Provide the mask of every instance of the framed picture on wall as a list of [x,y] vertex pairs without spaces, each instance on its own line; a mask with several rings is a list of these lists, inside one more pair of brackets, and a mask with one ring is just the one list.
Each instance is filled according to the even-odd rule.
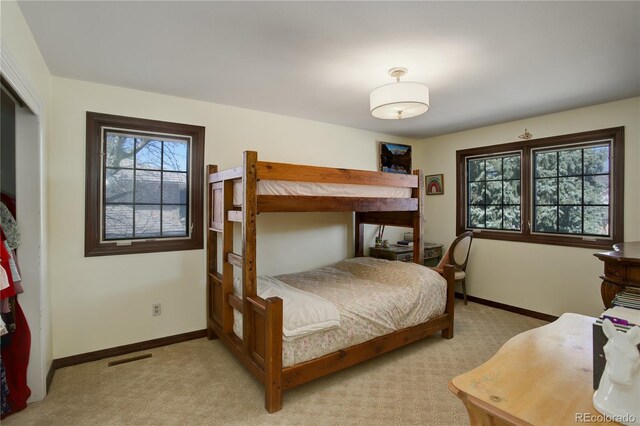
[[426,195],[438,195],[444,193],[444,178],[443,174],[436,174],[434,175],[429,175],[425,176],[425,181]]
[[412,174],[411,146],[384,142],[379,142],[380,158],[380,171],[393,173]]

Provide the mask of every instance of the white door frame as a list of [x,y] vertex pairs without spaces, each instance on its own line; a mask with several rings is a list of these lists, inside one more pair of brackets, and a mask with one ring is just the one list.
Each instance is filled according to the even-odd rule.
[[50,288],[48,280],[48,273],[46,213],[47,209],[46,198],[46,171],[45,156],[46,110],[41,97],[20,67],[8,48],[4,43],[0,41],[0,72],[26,105],[36,117],[38,129],[37,154],[37,164],[30,163],[33,172],[36,166],[39,173],[38,179],[39,195],[39,251],[36,255],[36,265],[21,265],[22,269],[35,267],[36,271],[32,274],[40,282],[34,283],[25,283],[25,293],[38,291],[38,297],[31,298],[36,306],[30,306],[29,316],[25,310],[32,336],[32,343],[29,364],[29,379],[28,384],[32,392],[29,402],[41,400],[46,396],[46,383],[52,360],[52,346],[51,307]]

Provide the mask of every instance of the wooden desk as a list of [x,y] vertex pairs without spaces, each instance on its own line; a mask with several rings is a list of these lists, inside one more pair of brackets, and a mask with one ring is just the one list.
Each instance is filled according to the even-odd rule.
[[613,245],[614,251],[594,253],[594,255],[604,262],[604,275],[599,276],[602,280],[601,289],[601,297],[606,308],[610,308],[612,301],[616,294],[624,290],[626,286],[635,287],[640,287],[640,242],[626,242]]
[[564,314],[556,321],[548,325],[525,332],[512,338],[490,359],[480,366],[453,379],[449,384],[450,390],[460,398],[467,409],[471,425],[563,425],[579,423],[576,416],[584,412],[584,416],[601,416],[592,405],[593,388],[592,383],[592,324],[596,319],[576,314]]
[[[385,248],[381,247],[370,247],[369,255],[372,257],[390,260],[395,260],[409,262],[413,261],[413,247],[391,245]],[[424,257],[423,264],[434,263],[434,265],[428,265],[431,266],[435,266],[441,260],[443,244],[428,243],[424,243]]]

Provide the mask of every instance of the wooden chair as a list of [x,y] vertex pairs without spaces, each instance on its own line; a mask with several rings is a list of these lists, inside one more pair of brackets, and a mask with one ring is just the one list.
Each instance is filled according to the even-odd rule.
[[439,272],[442,273],[446,264],[452,264],[456,267],[455,278],[456,282],[460,281],[462,284],[463,296],[464,304],[467,305],[466,282],[465,284],[466,274],[466,268],[469,256],[471,244],[473,237],[473,231],[466,231],[458,236],[451,244],[445,253],[438,265],[434,269]]

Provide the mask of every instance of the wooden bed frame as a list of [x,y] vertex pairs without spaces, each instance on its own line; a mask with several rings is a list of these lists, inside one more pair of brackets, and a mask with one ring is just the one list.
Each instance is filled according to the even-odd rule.
[[[207,327],[209,339],[219,338],[265,386],[265,407],[270,414],[282,408],[282,391],[361,362],[441,331],[443,338],[453,338],[454,304],[454,268],[448,264],[443,275],[447,280],[447,299],[445,313],[424,323],[411,327],[299,364],[282,368],[282,340],[283,306],[282,299],[275,297],[264,299],[256,295],[256,215],[265,212],[355,212],[355,257],[364,255],[364,224],[403,226],[412,228],[414,237],[414,261],[420,264],[424,254],[423,239],[423,216],[424,182],[422,172],[414,171],[412,176],[379,172],[329,168],[257,161],[257,152],[245,151],[242,167],[218,172],[217,166],[208,165],[208,196],[207,269]],[[257,195],[257,182],[262,179],[273,180],[408,187],[412,189],[412,198],[375,198]],[[233,266],[242,268],[243,298],[233,295]],[[233,222],[242,223],[242,255],[234,253]],[[241,179],[243,188],[243,202],[241,208],[233,208],[233,182]],[[243,340],[233,333],[233,308],[243,314]],[[222,272],[218,273],[218,234],[222,235]]]

